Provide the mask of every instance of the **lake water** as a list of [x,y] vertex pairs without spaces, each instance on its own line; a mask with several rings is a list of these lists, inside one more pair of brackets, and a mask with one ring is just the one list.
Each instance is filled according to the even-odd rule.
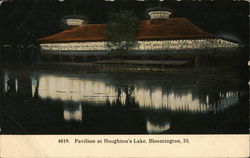
[[125,72],[83,71],[79,72],[75,71],[63,71],[39,69],[25,69],[19,70],[6,68],[1,70],[1,110],[2,108],[1,131],[4,134],[162,134],[206,134],[229,133],[248,133],[248,88],[247,79],[241,74],[234,72],[227,72],[210,70],[193,72],[195,71],[149,72]]

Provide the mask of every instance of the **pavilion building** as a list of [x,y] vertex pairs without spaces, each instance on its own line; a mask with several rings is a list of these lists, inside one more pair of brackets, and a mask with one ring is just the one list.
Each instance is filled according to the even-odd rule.
[[[142,20],[138,22],[138,32],[135,38],[138,42],[137,47],[132,48],[135,53],[153,53],[157,51],[160,52],[170,52],[184,50],[189,50],[219,49],[238,48],[242,46],[239,44],[219,38],[211,34],[204,31],[193,24],[188,20],[184,18],[170,18],[171,13],[168,9],[162,8],[152,8],[147,11],[147,13],[150,18],[149,20]],[[50,36],[39,39],[41,51],[43,55],[60,55],[79,56],[99,54],[106,54],[110,51],[107,45],[108,39],[105,34],[107,28],[107,24],[90,24],[84,23],[82,19],[70,19],[67,22],[74,25],[73,29],[68,29]]]

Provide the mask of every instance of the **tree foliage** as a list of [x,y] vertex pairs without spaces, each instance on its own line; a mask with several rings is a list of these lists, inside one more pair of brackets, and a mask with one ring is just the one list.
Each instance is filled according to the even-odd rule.
[[131,52],[131,48],[136,46],[137,42],[135,41],[135,37],[138,31],[138,25],[137,27],[138,19],[133,12],[129,11],[119,11],[121,12],[113,13],[115,12],[110,13],[109,19],[107,27],[107,31],[106,34],[109,40],[107,47],[112,51],[110,52],[114,55],[126,55]]

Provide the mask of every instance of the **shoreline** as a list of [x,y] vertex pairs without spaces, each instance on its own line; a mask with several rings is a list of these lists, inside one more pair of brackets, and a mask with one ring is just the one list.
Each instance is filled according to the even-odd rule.
[[[121,61],[115,60],[100,60],[102,61],[81,63],[79,62],[38,62],[34,64],[16,63],[0,64],[0,69],[13,69],[22,71],[31,70],[35,70],[56,71],[60,72],[67,71],[76,73],[96,71],[97,72],[150,72],[169,73],[182,72],[189,73],[193,73],[216,72],[214,71],[222,72],[224,71],[229,72],[248,73],[248,69],[247,65],[245,66],[231,66],[220,64],[222,65],[202,65],[196,64],[186,60],[179,60],[157,61],[141,61],[133,60],[133,62],[131,65],[131,61],[125,60]],[[146,64],[142,63],[145,62]]]
[[213,74],[221,75],[222,74],[233,73],[234,75],[241,76],[247,80],[248,78],[248,69],[247,67],[246,71],[243,69],[229,69],[225,71],[225,70],[219,67],[208,67],[176,68],[168,68],[164,70],[166,71],[156,71],[158,70],[153,71],[136,69],[135,70],[127,69],[111,69],[95,68],[93,63],[60,63],[38,63],[40,64],[32,65],[4,65],[6,66],[0,65],[0,72],[5,70],[3,69],[6,69],[12,71],[16,71],[19,73],[39,72],[56,73],[60,74],[69,73],[79,74],[94,73],[126,73],[131,73],[135,74],[142,75],[145,73],[154,75],[165,74],[178,74],[186,76],[190,76],[190,75],[194,77],[201,76],[201,75],[205,77],[208,75]]

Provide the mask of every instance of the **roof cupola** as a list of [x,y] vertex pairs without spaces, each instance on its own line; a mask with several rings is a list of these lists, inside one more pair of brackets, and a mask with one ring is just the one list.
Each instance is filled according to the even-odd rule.
[[168,19],[170,16],[172,12],[170,9],[161,7],[153,7],[155,8],[151,8],[147,10],[147,14],[150,18],[151,20],[158,19]]

